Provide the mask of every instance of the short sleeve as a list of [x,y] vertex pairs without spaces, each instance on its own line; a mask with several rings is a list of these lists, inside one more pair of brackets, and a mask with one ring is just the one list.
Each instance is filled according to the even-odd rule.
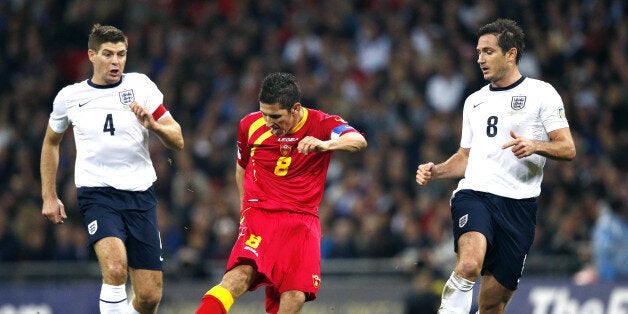
[[472,137],[472,129],[470,124],[468,110],[468,106],[469,98],[467,98],[463,107],[462,130],[461,134],[460,147],[466,148],[470,148],[471,147]]
[[59,133],[64,133],[67,129],[70,123],[67,112],[66,98],[64,97],[65,93],[63,89],[62,89],[55,98],[53,102],[53,109],[50,115],[49,121],[49,125],[54,132]]
[[559,129],[569,127],[565,112],[564,106],[561,98],[557,91],[549,84],[546,83],[546,87],[544,91],[545,96],[542,98],[545,100],[540,110],[541,118],[543,125],[548,133],[549,132]]

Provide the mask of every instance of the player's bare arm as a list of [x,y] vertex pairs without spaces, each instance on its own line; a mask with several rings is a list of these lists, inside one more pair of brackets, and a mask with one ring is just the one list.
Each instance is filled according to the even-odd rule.
[[59,158],[59,145],[63,137],[63,133],[56,133],[48,126],[43,144],[41,156],[40,169],[42,185],[42,215],[52,222],[57,224],[62,223],[67,219],[63,203],[58,198],[56,190],[56,176],[58,168]]
[[339,150],[339,151],[356,152],[362,150],[367,146],[367,142],[361,133],[354,132],[348,132],[337,138],[325,141],[309,136],[304,137],[299,143],[297,148],[300,153],[307,154],[311,152],[321,152]]
[[419,165],[416,172],[416,182],[420,185],[426,185],[430,180],[440,178],[458,178],[463,177],[465,172],[469,155],[470,149],[461,147],[457,152],[444,162],[436,165],[432,162]]
[[236,162],[235,179],[241,202],[244,192],[243,184],[244,178],[245,169],[238,164]]
[[557,160],[571,160],[575,158],[576,152],[575,146],[569,128],[561,128],[548,133],[551,141],[537,141],[522,137],[510,130],[510,134],[513,140],[506,143],[502,146],[503,149],[510,148],[514,155],[518,158],[523,158],[531,155],[535,153],[545,157]]
[[170,116],[163,117],[157,121],[153,118],[152,114],[146,110],[147,109],[136,102],[133,102],[130,106],[131,109],[136,116],[138,120],[143,126],[152,131],[158,136],[164,145],[170,149],[182,151],[184,144],[184,142],[180,125]]

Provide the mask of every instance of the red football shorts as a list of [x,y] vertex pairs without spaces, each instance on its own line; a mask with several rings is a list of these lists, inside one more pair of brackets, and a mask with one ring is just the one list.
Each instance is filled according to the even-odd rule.
[[253,208],[247,208],[242,213],[238,238],[231,252],[227,267],[227,271],[241,264],[250,264],[258,270],[258,276],[254,281],[249,290],[253,291],[262,285],[272,286],[272,291],[280,293],[287,291],[294,290],[305,292],[307,301],[314,300],[321,284],[320,265],[320,245],[321,231],[318,217],[306,214],[283,211],[269,211]]

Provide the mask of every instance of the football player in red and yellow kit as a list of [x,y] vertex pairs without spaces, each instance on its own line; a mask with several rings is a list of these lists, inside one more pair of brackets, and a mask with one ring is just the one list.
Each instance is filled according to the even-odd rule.
[[305,107],[300,103],[300,91],[294,76],[287,73],[272,73],[264,79],[259,96],[260,110],[244,117],[239,124],[236,180],[242,202],[239,235],[231,253],[222,282],[210,289],[203,298],[196,313],[227,313],[233,302],[247,291],[251,291],[266,285],[266,312],[271,313],[297,313],[306,301],[314,300],[321,283],[320,264],[320,248],[321,232],[317,209],[323,196],[327,172],[333,151],[357,152],[368,146],[364,136],[340,117]]

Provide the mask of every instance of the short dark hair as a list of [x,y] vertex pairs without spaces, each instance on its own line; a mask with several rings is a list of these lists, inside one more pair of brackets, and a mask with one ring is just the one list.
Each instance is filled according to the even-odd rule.
[[289,73],[281,72],[276,72],[268,75],[264,78],[258,98],[261,103],[268,104],[280,104],[282,109],[291,109],[294,104],[301,101],[301,92],[296,80],[295,76]]
[[127,38],[123,32],[119,29],[115,27],[111,26],[104,26],[97,23],[93,25],[91,32],[89,36],[88,45],[88,49],[98,51],[103,43],[115,43],[124,42],[128,48],[128,42]]
[[478,37],[487,34],[494,34],[497,38],[498,44],[504,54],[511,48],[516,48],[517,50],[516,63],[518,64],[523,54],[525,47],[524,39],[525,35],[523,31],[514,20],[506,19],[497,19],[497,20],[481,27],[478,31]]

